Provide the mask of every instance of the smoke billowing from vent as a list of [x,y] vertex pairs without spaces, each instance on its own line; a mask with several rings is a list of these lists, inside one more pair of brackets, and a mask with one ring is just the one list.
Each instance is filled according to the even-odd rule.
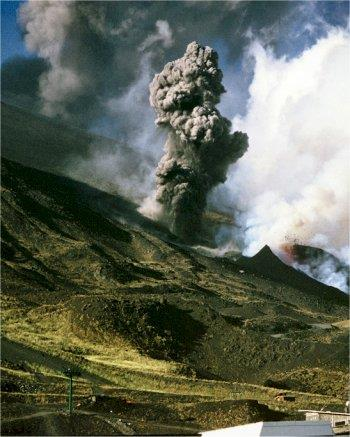
[[[102,119],[107,118],[111,119],[108,108],[108,101],[123,95],[136,79],[145,55],[152,53],[152,63],[162,58],[164,50],[170,50],[174,44],[172,29],[166,20],[158,19],[150,13],[149,8],[132,2],[39,1],[31,0],[20,6],[18,18],[23,28],[26,47],[30,52],[34,52],[45,61],[47,67],[38,79],[39,88],[37,94],[40,101],[40,112],[46,116],[60,118],[80,127],[91,128]],[[106,128],[103,134],[110,134]]]
[[[270,49],[265,49],[258,40],[253,42],[247,55],[253,57],[255,63],[253,80],[249,89],[250,96],[246,115],[233,119],[233,128],[248,131],[250,145],[248,151],[228,175],[227,183],[212,195],[210,201],[219,207],[235,205],[235,220],[242,228],[232,231],[229,238],[239,242],[246,255],[253,255],[267,243],[278,254],[283,244],[297,242],[302,245],[317,247],[330,253],[348,265],[349,243],[349,154],[348,145],[350,140],[349,117],[349,50],[349,33],[338,29],[331,29],[327,35],[297,57],[289,59],[279,57]],[[320,269],[311,268],[308,272],[321,281],[339,287],[340,282],[345,285],[342,289],[346,290],[347,277],[338,280],[342,272],[332,267],[333,263],[323,257],[317,257]],[[227,244],[227,238],[221,244]]]
[[228,166],[242,156],[248,147],[248,136],[240,132],[230,133],[231,122],[222,116],[214,106],[219,103],[221,95],[225,90],[222,84],[222,73],[218,66],[218,55],[212,48],[201,46],[193,41],[187,48],[183,57],[167,64],[161,73],[157,74],[150,85],[150,102],[157,112],[156,124],[167,128],[169,132],[165,147],[165,153],[158,165],[156,199],[162,206],[163,217],[169,222],[173,232],[187,240],[194,240],[200,229],[202,214],[206,205],[207,194],[216,185],[225,182]]
[[[346,2],[334,2],[330,8],[325,2],[276,2],[267,15],[265,2],[219,2],[169,2],[41,1],[29,0],[21,4],[18,15],[27,49],[41,59],[24,58],[3,64],[2,93],[7,102],[62,119],[118,140],[113,150],[101,152],[99,144],[90,144],[91,154],[86,160],[78,154],[69,164],[67,174],[94,184],[97,175],[99,188],[110,187],[142,204],[141,211],[155,218],[160,206],[166,213],[165,204],[151,203],[153,176],[163,138],[163,132],[155,132],[152,112],[148,102],[148,84],[155,71],[159,71],[165,60],[178,58],[188,41],[198,40],[210,45],[219,41],[226,68],[225,85],[228,90],[220,104],[220,110],[232,119],[233,128],[249,133],[250,149],[228,175],[228,182],[211,191],[208,204],[216,209],[233,214],[236,227],[223,227],[216,237],[221,251],[236,244],[248,255],[253,255],[266,243],[276,251],[284,242],[296,239],[304,244],[317,246],[330,252],[348,263],[348,151],[346,147],[349,142],[348,87],[349,68],[348,55],[348,14]],[[132,150],[128,155],[117,143],[126,143]],[[250,44],[252,38],[259,42]]]

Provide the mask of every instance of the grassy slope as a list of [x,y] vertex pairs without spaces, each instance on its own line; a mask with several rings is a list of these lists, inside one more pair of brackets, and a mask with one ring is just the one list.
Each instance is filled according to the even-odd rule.
[[[42,374],[57,373],[63,364],[55,358],[80,365],[88,382],[96,385],[96,377],[119,386],[113,393],[119,395],[122,386],[128,395],[138,401],[146,389],[144,402],[164,403],[181,411],[187,404],[195,416],[195,406],[204,400],[219,401],[255,398],[276,408],[273,398],[276,389],[253,386],[246,383],[262,384],[268,379],[289,382],[291,390],[309,391],[331,396],[300,394],[294,408],[339,403],[345,392],[343,375],[347,372],[347,328],[341,323],[347,316],[347,299],[341,292],[298,275],[296,284],[292,269],[288,271],[287,281],[283,274],[283,266],[273,270],[273,281],[269,276],[269,265],[279,261],[270,256],[244,265],[227,260],[207,257],[182,245],[163,228],[139,215],[134,205],[120,197],[107,194],[75,181],[35,170],[4,160],[2,171],[3,334],[19,348],[14,356],[7,346],[8,367],[14,366],[16,354],[24,354],[25,371],[31,376],[34,368],[42,369]],[[215,417],[203,411],[196,416],[197,423],[215,423]],[[339,373],[333,389],[326,380],[331,370]],[[312,327],[316,323],[337,323],[332,329],[323,330]],[[304,368],[308,370],[315,384],[307,384]],[[35,354],[43,352],[50,356],[41,362]],[[34,356],[25,347],[34,351]]]
[[[47,344],[59,351],[62,347],[60,342],[74,336],[73,344],[82,344],[83,355],[96,356],[96,347],[86,347],[93,338],[108,350],[112,341],[125,343],[135,354],[144,353],[154,359],[165,359],[183,363],[199,375],[260,382],[276,369],[289,370],[301,365],[315,366],[331,364],[342,370],[346,365],[346,343],[343,330],[334,328],[331,332],[315,332],[309,324],[342,321],[346,316],[346,297],[335,289],[319,285],[319,298],[315,298],[315,281],[312,289],[297,289],[259,276],[255,273],[239,273],[240,267],[229,261],[204,257],[171,241],[163,230],[149,222],[145,223],[146,232],[138,226],[142,220],[128,203],[114,196],[115,218],[125,213],[135,224],[126,224],[105,217],[86,203],[91,197],[87,186],[5,161],[3,169],[3,266],[4,297],[10,310],[4,314],[9,319],[4,328],[8,336],[23,341],[25,336],[41,347]],[[11,311],[22,311],[22,317],[11,317]],[[281,331],[284,335],[282,339],[270,336]],[[99,209],[105,196],[102,192],[97,204]],[[329,359],[337,352],[337,361]],[[53,325],[55,333],[50,336],[50,329]],[[92,190],[96,199],[98,191]]]

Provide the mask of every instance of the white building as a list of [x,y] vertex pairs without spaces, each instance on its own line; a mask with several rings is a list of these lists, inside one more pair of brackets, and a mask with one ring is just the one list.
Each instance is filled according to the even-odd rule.
[[284,437],[329,437],[334,436],[330,422],[322,421],[281,421],[279,422],[261,422],[239,426],[203,432],[200,434],[204,437]]
[[350,426],[350,413],[345,413],[328,411],[306,410],[299,410],[299,412],[305,413],[305,417],[307,421],[329,421],[333,428],[341,426]]

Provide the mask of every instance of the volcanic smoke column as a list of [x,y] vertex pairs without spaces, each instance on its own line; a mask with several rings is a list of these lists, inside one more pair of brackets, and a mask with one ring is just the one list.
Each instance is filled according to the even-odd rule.
[[165,154],[159,162],[156,175],[157,186],[156,199],[162,206],[164,219],[169,223],[172,231],[187,241],[194,241],[200,229],[202,215],[206,205],[207,193],[216,185],[225,181],[228,166],[240,158],[248,148],[248,136],[240,132],[230,133],[231,122],[219,113],[215,106],[220,100],[220,95],[225,92],[222,82],[222,73],[218,66],[218,55],[212,48],[200,46],[197,42],[192,42],[188,46],[183,57],[165,65],[163,71],[155,76],[150,86],[150,102],[157,112],[156,124],[167,128],[169,132],[165,147]]

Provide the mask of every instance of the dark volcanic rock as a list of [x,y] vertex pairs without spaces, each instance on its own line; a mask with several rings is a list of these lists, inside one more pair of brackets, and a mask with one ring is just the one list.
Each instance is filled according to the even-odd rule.
[[347,305],[348,299],[346,295],[336,288],[325,285],[319,282],[302,272],[297,270],[281,261],[272,251],[268,246],[264,246],[256,255],[250,258],[243,256],[237,260],[237,264],[243,268],[248,269],[270,279],[302,290],[306,293],[314,295],[318,298],[325,300],[331,303],[337,303]]
[[[80,360],[90,345],[118,344],[117,339],[136,347],[139,352],[158,359],[175,360],[198,375],[213,378],[257,383],[266,380],[274,370],[289,370],[301,365],[311,367],[327,366],[330,355],[336,357],[332,365],[340,370],[347,369],[348,343],[345,334],[336,329],[319,334],[308,327],[312,324],[342,321],[347,317],[347,298],[339,290],[323,285],[286,265],[266,247],[253,258],[242,258],[237,262],[228,259],[208,257],[186,246],[182,246],[157,224],[140,216],[132,204],[119,196],[113,196],[73,180],[26,167],[11,161],[2,160],[2,237],[5,244],[2,274],[3,298],[9,308],[9,332],[15,341],[18,337],[18,325],[11,321],[17,310],[26,314],[25,323],[31,326],[31,341],[39,341],[43,326],[50,328],[52,321],[62,325],[70,335],[86,346],[67,350]],[[45,334],[55,351],[67,349],[57,336],[46,330]]]

